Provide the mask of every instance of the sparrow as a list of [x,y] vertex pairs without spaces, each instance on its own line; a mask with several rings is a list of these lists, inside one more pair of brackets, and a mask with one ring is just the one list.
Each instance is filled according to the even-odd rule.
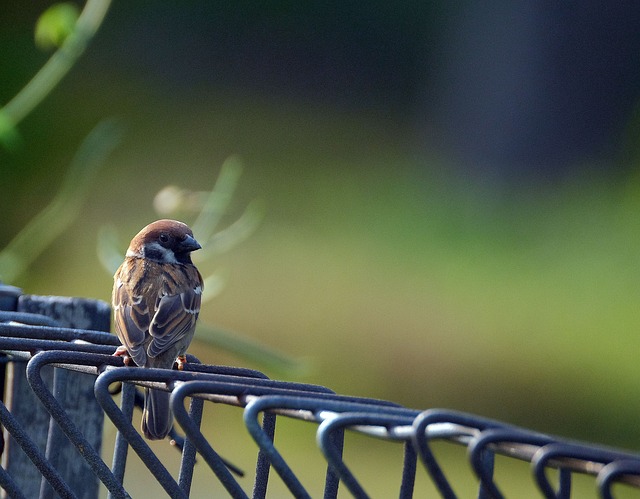
[[[124,261],[115,273],[112,300],[116,333],[122,344],[114,354],[124,356],[125,365],[132,359],[138,367],[171,369],[176,361],[178,369],[182,369],[186,360],[185,354],[192,340],[200,309],[203,286],[202,276],[192,262],[190,253],[201,248],[188,225],[178,221],[163,219],[147,225],[131,240]],[[152,440],[164,439],[172,428],[173,417],[169,405],[170,392],[145,388],[144,406],[141,429],[146,438]]]

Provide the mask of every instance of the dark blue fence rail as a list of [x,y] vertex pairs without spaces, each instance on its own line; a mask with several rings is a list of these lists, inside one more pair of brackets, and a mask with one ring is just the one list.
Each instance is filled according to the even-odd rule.
[[[218,480],[231,497],[249,497],[239,482],[241,471],[223,459],[200,430],[204,403],[230,404],[243,409],[244,425],[258,447],[252,497],[261,498],[268,494],[270,473],[276,472],[294,497],[312,497],[273,443],[276,425],[281,418],[295,418],[317,426],[316,442],[326,460],[324,498],[337,497],[339,487],[345,487],[354,497],[368,497],[367,484],[361,482],[343,458],[346,432],[355,432],[380,440],[404,444],[399,497],[413,497],[416,473],[427,474],[442,498],[456,498],[454,487],[432,449],[434,441],[448,441],[467,448],[468,464],[478,479],[478,498],[498,498],[505,497],[494,477],[497,455],[531,463],[533,487],[541,497],[570,498],[575,473],[595,476],[594,487],[601,498],[613,497],[613,484],[621,482],[640,489],[640,455],[565,440],[474,415],[445,410],[414,410],[386,401],[344,396],[320,386],[271,380],[261,373],[250,369],[203,365],[192,356],[184,371],[124,367],[121,357],[111,355],[119,341],[107,332],[109,307],[101,302],[63,298],[26,296],[17,289],[0,285],[0,348],[8,376],[0,416],[4,431],[0,486],[8,497],[97,497],[101,489],[106,489],[110,497],[130,497],[123,484],[130,448],[135,452],[171,498],[190,497],[195,461],[210,468],[213,480]],[[175,479],[131,422],[140,395],[138,388],[143,386],[170,391],[175,420],[185,436],[171,435],[183,452],[178,475]],[[101,436],[104,414],[111,420],[118,430],[110,466],[103,460]],[[550,468],[555,470],[553,484],[548,477]]]

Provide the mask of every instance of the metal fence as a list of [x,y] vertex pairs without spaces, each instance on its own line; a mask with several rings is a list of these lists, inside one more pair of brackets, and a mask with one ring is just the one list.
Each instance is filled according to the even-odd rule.
[[[122,358],[112,356],[118,338],[108,333],[110,309],[106,303],[91,300],[23,295],[19,289],[0,285],[0,346],[7,376],[0,417],[4,430],[0,484],[6,497],[96,497],[106,488],[110,497],[130,497],[123,486],[129,449],[133,449],[168,495],[174,498],[189,497],[196,460],[211,469],[211,480],[218,480],[231,497],[248,497],[235,469],[218,454],[199,428],[204,404],[210,402],[241,407],[245,426],[258,448],[252,497],[267,497],[271,470],[276,472],[293,497],[311,497],[274,443],[276,423],[283,418],[293,418],[317,426],[316,442],[327,462],[324,474],[324,498],[337,497],[340,486],[356,497],[368,497],[367,484],[361,482],[343,458],[346,431],[404,445],[399,497],[413,497],[417,473],[426,474],[441,497],[456,498],[455,487],[432,447],[439,440],[467,447],[468,464],[477,478],[479,498],[504,497],[494,478],[497,455],[530,463],[533,473],[533,487],[542,497],[570,498],[575,474],[592,475],[595,489],[602,498],[613,498],[613,485],[618,482],[640,488],[640,455],[560,439],[493,420],[449,410],[414,410],[386,401],[344,396],[321,386],[270,380],[260,372],[248,369],[203,365],[192,356],[184,371],[123,367]],[[171,404],[177,424],[186,436],[172,435],[182,452],[179,474],[176,480],[132,424],[132,417],[139,395],[138,386],[171,391]],[[103,460],[101,436],[105,413],[117,429],[111,467]],[[114,397],[115,388],[121,387],[120,397]],[[556,470],[551,480],[548,475],[550,469]]]

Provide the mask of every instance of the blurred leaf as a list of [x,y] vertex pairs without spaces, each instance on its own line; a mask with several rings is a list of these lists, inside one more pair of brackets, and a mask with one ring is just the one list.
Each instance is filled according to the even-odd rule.
[[63,2],[51,6],[41,15],[36,24],[35,33],[35,42],[38,47],[44,50],[48,50],[62,46],[65,40],[73,33],[80,13],[79,9],[75,4],[68,2]]
[[97,243],[97,255],[100,262],[110,275],[114,274],[122,262],[124,257],[124,251],[121,244],[115,227],[111,225],[101,226],[98,232]]
[[209,260],[215,255],[227,252],[249,237],[257,228],[264,217],[265,209],[264,203],[260,200],[254,200],[248,204],[242,215],[230,225],[224,229],[211,235],[208,240],[202,251],[198,254],[197,258],[201,260]]
[[120,140],[122,129],[112,119],[99,123],[81,145],[64,177],[60,188],[51,202],[26,225],[9,243],[0,253],[0,278],[11,283],[20,276],[34,259],[39,255],[70,225],[80,212],[81,207],[88,193],[89,188],[107,156]]
[[226,285],[227,281],[227,272],[225,272],[223,276],[223,270],[219,269],[210,275],[204,277],[204,292],[202,298],[203,303],[209,301],[214,298],[220,295],[224,289]]
[[0,110],[0,142],[6,149],[10,150],[14,149],[22,143],[22,139],[13,122],[5,113]]
[[281,376],[302,376],[308,374],[310,367],[309,362],[298,359],[294,359],[274,349],[259,343],[253,338],[246,337],[236,332],[227,331],[204,324],[200,322],[197,327],[197,333],[194,340],[219,348],[256,364],[262,369],[270,370]]
[[192,226],[193,232],[206,244],[214,233],[232,198],[242,171],[242,163],[238,156],[230,156],[223,164],[215,184],[208,197],[197,219]]
[[159,191],[154,198],[153,203],[154,209],[159,215],[168,217],[173,216],[183,210],[185,193],[185,189],[182,189],[174,185],[169,185]]

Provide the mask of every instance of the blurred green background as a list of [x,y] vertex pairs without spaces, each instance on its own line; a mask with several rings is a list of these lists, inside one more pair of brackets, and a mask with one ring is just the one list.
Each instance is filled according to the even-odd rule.
[[[305,362],[305,372],[267,371],[269,375],[325,385],[340,393],[388,399],[413,408],[444,407],[473,412],[545,432],[638,450],[640,322],[640,180],[635,152],[639,139],[635,116],[639,87],[638,35],[632,30],[638,7],[612,7],[605,16],[595,7],[580,11],[562,6],[543,14],[519,1],[484,10],[476,4],[349,2],[319,5],[289,2],[181,3],[115,2],[95,40],[59,86],[18,127],[23,144],[0,152],[1,247],[50,202],[81,141],[99,121],[115,116],[124,128],[124,138],[102,168],[77,219],[14,283],[30,293],[110,298],[112,278],[99,264],[96,249],[99,227],[115,225],[124,251],[129,238],[158,215],[152,207],[155,194],[169,184],[196,191],[211,189],[225,159],[236,154],[245,166],[224,223],[234,222],[252,200],[261,200],[266,212],[256,232],[235,249],[203,264],[205,274],[218,270],[228,281],[222,293],[207,303],[200,318],[211,325],[236,332]],[[50,57],[33,45],[33,27],[47,2],[0,2],[0,101],[5,104]],[[397,487],[380,463],[399,462],[400,446],[394,454],[367,439],[356,438],[354,455],[371,490],[382,498]],[[322,466],[311,429],[291,423],[291,431],[281,433],[311,476],[321,476]],[[254,448],[242,431],[239,416],[231,411],[221,436],[233,459],[251,470]],[[191,351],[207,362],[264,367],[196,340]],[[461,465],[461,488],[469,491],[475,482]],[[464,460],[462,449],[443,451],[459,464]],[[141,491],[154,485],[137,479]],[[419,490],[430,490],[423,476]]]

